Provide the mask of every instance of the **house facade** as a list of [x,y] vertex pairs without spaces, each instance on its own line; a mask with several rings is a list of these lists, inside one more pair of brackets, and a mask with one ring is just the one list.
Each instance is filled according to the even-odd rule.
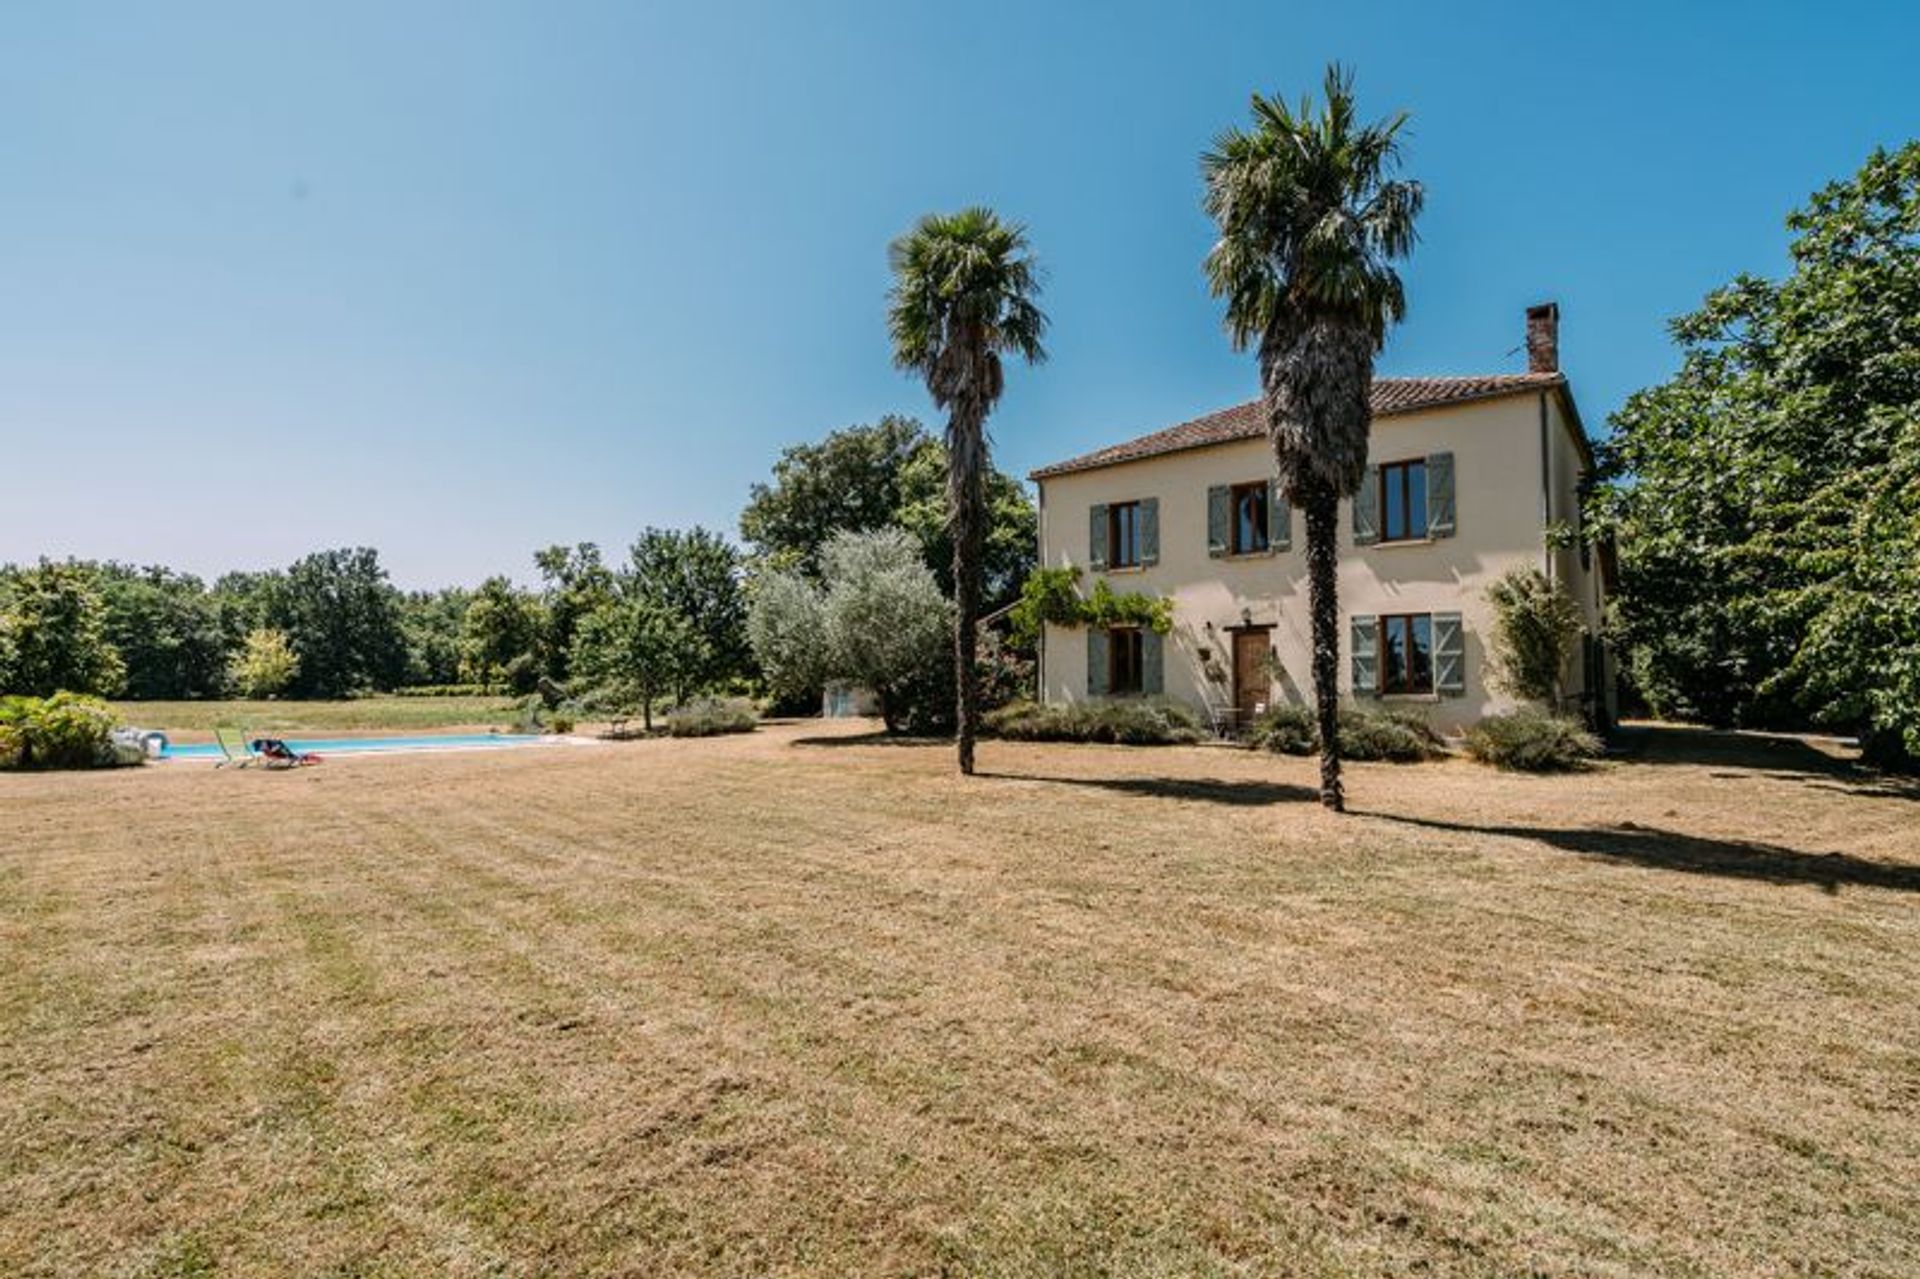
[[[1495,616],[1486,589],[1509,568],[1531,564],[1564,585],[1581,607],[1585,633],[1562,671],[1568,709],[1611,720],[1611,681],[1599,636],[1606,591],[1600,559],[1554,532],[1578,528],[1581,490],[1593,467],[1592,453],[1558,359],[1558,310],[1550,303],[1527,312],[1528,373],[1375,380],[1367,482],[1340,510],[1341,696],[1419,708],[1436,728],[1450,733],[1515,704],[1488,675],[1488,644]],[[1144,628],[1046,628],[1041,644],[1041,694],[1048,701],[1159,693],[1190,703],[1219,728],[1229,728],[1280,702],[1311,702],[1310,634],[1303,520],[1277,491],[1261,407],[1257,400],[1037,470],[1042,563],[1080,569],[1083,592],[1103,578],[1114,591],[1171,597],[1175,624],[1165,637]]]

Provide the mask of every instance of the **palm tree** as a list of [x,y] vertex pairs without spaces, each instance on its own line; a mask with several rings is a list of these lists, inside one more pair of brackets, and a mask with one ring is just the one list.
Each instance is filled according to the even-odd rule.
[[1206,209],[1221,231],[1204,264],[1212,292],[1227,300],[1225,325],[1237,350],[1256,344],[1266,419],[1281,490],[1305,515],[1315,694],[1321,743],[1321,803],[1336,812],[1344,809],[1337,736],[1339,647],[1336,530],[1339,500],[1357,492],[1366,472],[1373,362],[1389,326],[1405,315],[1405,291],[1392,263],[1410,253],[1424,193],[1417,182],[1393,179],[1406,112],[1364,127],[1356,122],[1351,72],[1331,65],[1326,72],[1322,107],[1305,96],[1296,112],[1278,99],[1252,95],[1252,128],[1226,130],[1202,158]]
[[953,554],[958,761],[962,774],[972,774],[979,704],[975,674],[976,627],[981,591],[981,547],[986,515],[983,480],[989,466],[985,422],[1004,389],[1002,355],[1013,354],[1035,364],[1046,358],[1041,343],[1048,320],[1033,301],[1040,290],[1038,269],[1022,227],[1002,220],[990,208],[974,207],[949,215],[929,214],[889,247],[894,283],[890,296],[889,323],[896,366],[921,374],[936,406],[947,411],[948,495]]

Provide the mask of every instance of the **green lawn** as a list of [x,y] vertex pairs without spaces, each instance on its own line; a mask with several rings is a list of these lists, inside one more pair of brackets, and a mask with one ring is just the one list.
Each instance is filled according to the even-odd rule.
[[209,732],[218,725],[233,724],[264,732],[431,729],[508,723],[518,708],[511,698],[490,696],[409,697],[377,696],[335,701],[263,700],[183,701],[121,701],[113,707],[127,724],[173,732]]

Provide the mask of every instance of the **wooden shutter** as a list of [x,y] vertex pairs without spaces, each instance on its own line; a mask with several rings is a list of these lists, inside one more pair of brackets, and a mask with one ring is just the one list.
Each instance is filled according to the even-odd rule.
[[1089,546],[1089,567],[1094,570],[1103,570],[1107,567],[1108,549],[1107,545],[1109,520],[1108,515],[1109,509],[1106,504],[1095,504],[1090,507]]
[[1427,536],[1434,538],[1451,537],[1455,534],[1456,512],[1453,453],[1442,452],[1429,455],[1426,460]]
[[1464,636],[1461,615],[1457,613],[1437,613],[1432,615],[1433,671],[1435,692],[1448,696],[1464,696],[1466,689],[1464,670]]
[[1269,497],[1269,550],[1276,552],[1283,552],[1291,550],[1291,507],[1278,482],[1269,481],[1268,487]]
[[1231,512],[1231,490],[1229,486],[1215,485],[1208,488],[1207,504],[1208,554],[1212,557],[1225,557],[1230,551]]
[[1369,615],[1356,615],[1351,618],[1351,674],[1352,691],[1356,696],[1376,694],[1378,688],[1378,648],[1377,643],[1378,623],[1376,617]]
[[1141,630],[1141,689],[1144,694],[1158,695],[1164,692],[1164,637],[1149,626]]
[[1088,626],[1087,631],[1087,692],[1089,696],[1104,696],[1108,691],[1109,684],[1108,669],[1108,636],[1106,631],[1098,627]]
[[1354,545],[1359,546],[1375,544],[1379,538],[1379,474],[1377,466],[1369,465],[1366,469],[1363,485],[1352,499],[1352,522]]
[[1158,563],[1159,553],[1158,500],[1150,497],[1141,500],[1138,505],[1139,517],[1139,561],[1142,567],[1149,567]]

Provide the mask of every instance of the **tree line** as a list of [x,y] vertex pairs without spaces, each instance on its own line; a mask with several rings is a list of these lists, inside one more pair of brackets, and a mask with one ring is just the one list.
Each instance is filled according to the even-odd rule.
[[[835,534],[897,533],[942,597],[950,594],[950,551],[944,518],[945,447],[914,419],[891,416],[785,449],[768,481],[754,485],[740,522],[742,546],[709,529],[644,529],[621,558],[609,559],[595,543],[549,546],[532,555],[538,585],[524,589],[502,574],[468,586],[408,591],[394,587],[374,548],[317,551],[280,570],[230,572],[210,581],[165,567],[71,560],[0,566],[0,692],[45,695],[61,689],[141,700],[265,696],[328,698],[411,687],[483,689],[525,694],[542,688],[590,689],[642,710],[661,698],[682,701],[697,693],[765,686],[748,637],[749,601],[770,574],[821,580],[824,548]],[[995,470],[988,479],[987,590],[996,601],[1016,593],[1034,557],[1035,512],[1018,482]],[[780,685],[798,703],[809,690]]]

